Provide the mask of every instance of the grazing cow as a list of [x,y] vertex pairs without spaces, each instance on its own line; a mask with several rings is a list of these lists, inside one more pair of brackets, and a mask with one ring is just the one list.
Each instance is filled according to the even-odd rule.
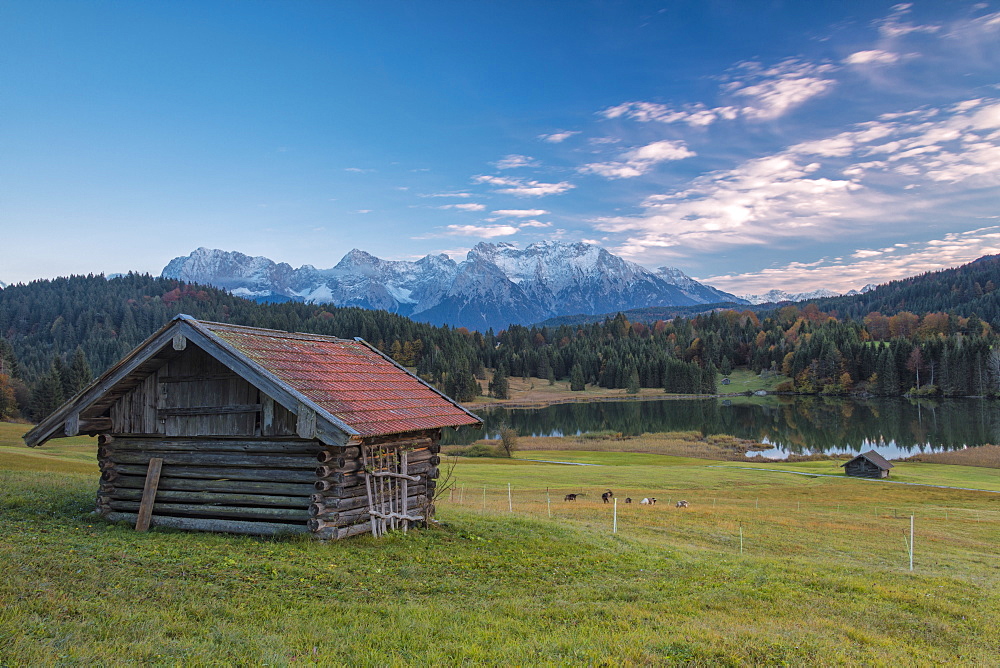
[[651,502],[649,498],[643,498],[640,502],[640,504],[647,505],[649,505]]
[[613,498],[613,492],[609,489],[604,493],[602,495],[602,501],[605,503],[609,503],[611,498]]
[[650,497],[650,502],[653,506],[654,505],[657,503],[657,499],[654,497]]
[[564,501],[576,501],[578,494],[572,493],[570,494],[566,494],[564,498]]
[[625,502],[627,504],[631,504],[632,502],[632,501],[631,497],[626,497]]
[[677,509],[678,508],[687,508],[689,507],[689,503],[685,500],[679,500],[676,504]]

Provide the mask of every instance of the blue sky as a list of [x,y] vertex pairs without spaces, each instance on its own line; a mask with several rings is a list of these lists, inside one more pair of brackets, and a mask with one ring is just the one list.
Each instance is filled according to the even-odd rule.
[[823,288],[842,290],[959,264],[1000,249],[1000,11],[999,3],[763,2],[64,2],[0,0],[0,281],[14,282],[74,273],[160,270],[170,259],[204,246],[329,268],[354,246],[393,260],[444,252],[458,259],[480,240],[527,245],[542,240],[592,241],[648,267],[675,266],[718,287],[738,293]]

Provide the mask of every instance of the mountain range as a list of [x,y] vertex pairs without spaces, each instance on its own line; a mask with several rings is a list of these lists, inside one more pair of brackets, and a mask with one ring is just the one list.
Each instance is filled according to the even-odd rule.
[[386,310],[421,321],[480,330],[505,328],[510,324],[530,324],[557,316],[578,313],[604,313],[654,306],[684,306],[725,302],[747,304],[746,300],[695,281],[677,268],[661,267],[655,272],[615,255],[598,246],[584,243],[541,242],[519,249],[508,243],[480,243],[460,263],[445,255],[429,255],[416,261],[393,261],[381,259],[356,248],[345,255],[332,269],[318,269],[308,264],[296,269],[285,263],[277,263],[265,257],[251,257],[238,252],[200,248],[189,255],[171,259],[161,276],[215,286],[260,302],[299,301]]
[[820,289],[808,292],[792,293],[775,289],[759,295],[754,294],[740,295],[739,297],[753,305],[770,304],[777,304],[783,302],[796,302],[843,296],[853,296],[867,293],[875,289],[875,284],[868,284],[859,290],[851,290],[842,294],[826,289]]

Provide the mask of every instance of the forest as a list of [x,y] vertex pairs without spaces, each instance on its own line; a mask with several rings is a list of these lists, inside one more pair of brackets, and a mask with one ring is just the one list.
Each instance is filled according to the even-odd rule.
[[0,289],[0,419],[41,419],[180,312],[201,319],[367,340],[459,401],[470,401],[480,394],[506,398],[508,376],[535,377],[581,390],[589,384],[635,392],[642,388],[661,388],[667,393],[715,394],[717,377],[738,367],[786,377],[778,390],[807,394],[839,395],[1000,396],[1000,347],[996,346],[998,318],[996,285],[1000,283],[1000,257],[986,257],[963,267],[886,284],[867,294],[757,310],[722,308],[697,315],[641,322],[618,314],[593,323],[527,327],[515,325],[501,332],[480,332],[422,324],[388,312],[300,303],[260,304],[212,288],[134,273],[109,279],[96,275],[40,280]]

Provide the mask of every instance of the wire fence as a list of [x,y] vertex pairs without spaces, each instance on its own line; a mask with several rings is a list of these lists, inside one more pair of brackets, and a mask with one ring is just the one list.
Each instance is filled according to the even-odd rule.
[[[450,489],[441,503],[487,514],[530,517],[660,544],[717,550],[723,553],[762,556],[821,556],[851,563],[905,568],[912,552],[917,571],[942,572],[968,561],[1000,558],[1000,510],[945,504],[889,504],[852,500],[797,500],[725,495],[699,490],[667,490],[646,505],[634,497],[629,504],[620,496],[603,503],[599,493],[578,494],[574,500],[567,499],[571,491],[539,488],[520,488],[511,483],[505,486],[460,484]],[[914,536],[910,536],[911,516],[914,524]],[[687,502],[687,507],[677,507],[680,501]]]

